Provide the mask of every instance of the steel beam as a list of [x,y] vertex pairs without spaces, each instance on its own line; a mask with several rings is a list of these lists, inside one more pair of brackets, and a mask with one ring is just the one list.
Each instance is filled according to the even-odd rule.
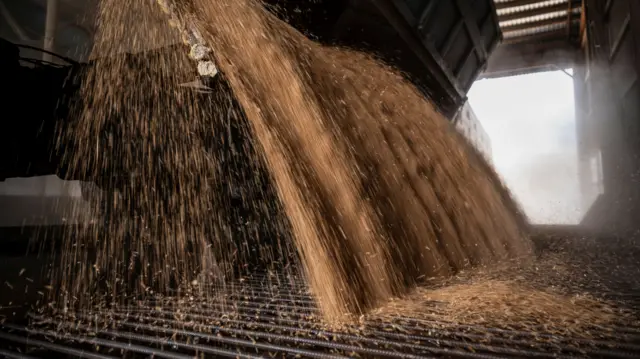
[[510,32],[523,30],[536,28],[554,25],[561,24],[566,24],[566,20],[562,17],[553,17],[551,18],[523,23],[514,24],[512,25],[502,26],[502,31],[506,34]]
[[444,57],[448,54],[456,40],[459,34],[464,28],[465,23],[464,19],[460,19],[453,28],[448,35],[446,39],[444,44],[440,50],[441,56]]
[[559,32],[555,40],[543,42],[532,42],[511,44],[507,43],[503,43],[495,50],[490,59],[486,71],[480,76],[484,78],[501,77],[544,70],[571,67],[580,60],[581,53],[579,49],[573,47]]
[[7,8],[3,2],[0,2],[0,13],[6,22],[12,30],[21,41],[28,42],[32,41],[26,34],[26,33],[18,23]]
[[[58,19],[59,0],[48,0],[47,5],[47,10],[45,23],[44,46],[44,50],[51,52],[55,52],[55,37]],[[51,54],[44,52],[42,56],[43,61],[53,62],[54,57]]]
[[[551,13],[563,11],[567,11],[567,3],[561,3],[556,5],[542,7],[524,11],[505,14],[498,16],[499,21],[502,22],[523,19],[531,17],[543,15]],[[571,9],[578,7],[574,5]]]
[[560,29],[542,32],[536,34],[530,35],[517,36],[509,38],[507,37],[503,40],[503,44],[508,44],[531,43],[539,43],[547,41],[556,40],[560,38],[566,39],[564,27]]
[[630,12],[630,16],[631,36],[633,37],[634,45],[634,49],[636,61],[636,71],[640,74],[640,1],[629,1]]
[[468,1],[464,0],[456,0],[457,5],[458,9],[462,15],[464,21],[470,37],[472,41],[474,49],[481,63],[484,63],[487,59],[487,53],[484,44],[484,40],[482,35],[479,30],[478,25],[474,20],[473,11],[470,6]]
[[[534,5],[542,2],[540,1],[542,0],[514,0],[512,1],[496,3],[496,8],[497,10],[501,10],[513,8],[518,7]],[[568,1],[563,1],[566,2]]]
[[419,30],[423,30],[426,21],[429,17],[439,1],[442,1],[440,0],[431,0],[423,10],[420,15],[417,21],[418,28]]

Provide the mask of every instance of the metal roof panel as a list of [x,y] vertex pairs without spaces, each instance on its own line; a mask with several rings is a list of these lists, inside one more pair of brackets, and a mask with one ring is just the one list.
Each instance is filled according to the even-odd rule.
[[539,41],[539,34],[546,33],[555,33],[559,37],[566,36],[571,37],[572,31],[575,26],[576,20],[580,18],[581,12],[581,1],[571,0],[494,0],[498,17],[500,27],[503,33],[505,40],[532,41]]

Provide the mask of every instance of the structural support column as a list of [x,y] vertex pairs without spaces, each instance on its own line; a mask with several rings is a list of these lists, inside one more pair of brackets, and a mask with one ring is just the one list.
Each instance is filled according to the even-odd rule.
[[[593,63],[590,70],[591,106],[592,131],[596,134],[601,150],[604,187],[604,194],[583,223],[592,224],[596,227],[621,233],[639,230],[640,200],[637,175],[640,170],[638,159],[640,146],[635,139],[640,131],[637,125],[637,115],[640,110],[637,105],[638,97],[638,82],[630,84],[624,80],[638,77],[638,56],[637,29],[638,4],[637,0],[619,0],[609,1],[586,0],[589,37]],[[616,14],[620,15],[620,10],[630,10],[631,22],[631,30],[621,30],[625,25],[620,16],[614,17],[609,15],[607,5],[618,6]],[[636,51],[629,51],[629,42],[637,41],[631,45]],[[616,46],[622,49],[616,52]]]
[[640,74],[640,1],[635,1],[631,0],[633,1],[629,1],[630,13],[630,25],[635,46],[634,45],[635,53],[635,63],[638,74]]
[[[44,46],[43,46],[46,51],[55,52],[55,36],[57,27],[58,17],[59,0],[48,0],[47,5],[47,9],[45,27],[44,42]],[[43,53],[43,60],[46,61],[53,62],[54,59],[52,55],[47,53]]]

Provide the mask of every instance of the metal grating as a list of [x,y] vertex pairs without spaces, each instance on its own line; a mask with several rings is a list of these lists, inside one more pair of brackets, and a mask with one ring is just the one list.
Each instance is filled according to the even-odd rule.
[[483,358],[516,357],[524,358],[581,357],[636,358],[640,350],[640,329],[620,327],[605,328],[617,335],[616,341],[590,340],[563,337],[542,332],[537,333],[467,325],[452,327],[442,323],[398,317],[394,322],[368,322],[362,327],[340,332],[330,330],[319,324],[316,308],[304,288],[297,286],[282,288],[278,294],[266,289],[263,282],[257,281],[243,287],[244,294],[235,294],[231,308],[220,302],[195,303],[191,308],[171,309],[167,302],[116,309],[105,312],[87,312],[61,318],[33,317],[36,324],[29,327],[7,324],[0,325],[0,339],[5,350],[0,352],[0,357],[17,358],[77,357],[82,358],[153,357],[166,358],[222,357],[239,358],[275,357],[318,358],[371,357],[384,358],[414,358],[440,356],[455,358]]
[[[427,357],[474,358],[524,357],[537,358],[580,357],[637,358],[640,351],[640,328],[619,326],[604,328],[594,328],[591,339],[570,338],[544,332],[544,328],[537,332],[501,329],[474,325],[453,325],[444,322],[399,317],[391,321],[383,322],[372,320],[342,331],[334,331],[322,325],[315,305],[306,287],[298,283],[273,285],[273,280],[262,277],[249,280],[237,284],[233,294],[213,300],[201,301],[187,299],[178,306],[172,298],[104,311],[88,311],[56,317],[32,316],[32,323],[29,327],[5,323],[0,326],[0,358],[51,358],[70,357],[95,359],[153,357],[176,359],[218,357],[241,358],[342,358],[347,357],[374,358],[416,358]],[[601,333],[608,339],[598,339]]]
[[[625,308],[629,315],[604,324],[589,324],[581,332],[556,330],[543,323],[514,323],[502,326],[456,322],[450,318],[437,315],[446,303],[441,301],[425,301],[423,310],[428,315],[417,318],[399,311],[393,316],[361,318],[358,324],[336,330],[323,324],[313,298],[303,280],[293,275],[255,275],[225,286],[208,288],[205,293],[218,293],[215,298],[200,299],[184,294],[179,297],[173,294],[124,306],[108,306],[104,304],[89,310],[46,315],[35,313],[29,315],[29,325],[12,319],[0,322],[0,358],[165,358],[176,359],[221,357],[238,358],[411,358],[434,357],[461,358],[566,358],[574,357],[613,358],[640,358],[640,250],[635,239],[604,238],[596,240],[572,229],[542,228],[532,235],[539,260],[535,266],[526,265],[514,272],[512,268],[507,268],[509,278],[523,276],[520,280],[537,287],[561,286],[569,293],[586,293],[606,300],[619,308]],[[562,329],[569,321],[563,321],[552,325]]]
[[543,40],[574,39],[579,31],[579,27],[582,9],[582,1],[570,0],[494,0],[500,26],[506,43],[537,42]]

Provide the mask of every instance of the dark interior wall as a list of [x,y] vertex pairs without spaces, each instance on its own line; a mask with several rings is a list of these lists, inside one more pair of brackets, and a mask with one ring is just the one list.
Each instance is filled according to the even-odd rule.
[[[77,190],[78,183],[61,181],[53,176],[38,176],[50,174],[47,170],[40,173],[35,161],[24,161],[29,168],[25,173],[35,177],[26,178],[15,178],[5,181],[8,159],[14,160],[3,145],[8,143],[5,136],[18,142],[23,138],[20,133],[29,133],[34,130],[40,133],[47,132],[40,123],[31,128],[32,121],[26,121],[34,108],[47,108],[41,103],[34,105],[38,102],[36,94],[48,93],[51,89],[47,86],[36,86],[24,88],[11,84],[12,77],[4,73],[1,77],[0,82],[17,97],[4,96],[4,114],[2,118],[6,125],[1,131],[0,136],[3,140],[0,153],[0,227],[19,227],[25,225],[45,225],[74,223],[81,219],[74,214],[79,213],[75,208],[84,204]],[[13,42],[40,48],[44,46],[45,23],[47,0],[0,0],[0,36]],[[86,57],[91,38],[91,30],[87,28],[90,19],[81,15],[87,13],[77,6],[87,7],[96,0],[79,1],[67,0],[58,0],[58,21],[55,52],[80,60]],[[20,152],[27,157],[42,152],[42,148],[36,143],[24,143],[25,151]],[[22,48],[21,56],[34,59],[42,59],[42,52]],[[12,103],[19,111],[7,110],[7,102]],[[42,157],[50,161],[51,156],[44,152]],[[22,78],[21,84],[27,83],[28,79]],[[55,87],[55,81],[42,81],[50,83]],[[16,73],[5,66],[4,70]],[[27,92],[31,97],[20,95]]]
[[[466,92],[486,63],[489,55],[501,37],[492,0],[270,0],[266,0],[267,6],[282,18],[314,39],[372,50],[407,74],[428,95],[436,100],[445,114],[453,115],[464,102]],[[82,60],[86,59],[89,53],[95,28],[96,6],[99,0],[56,0],[58,4],[58,24],[55,36],[55,51],[66,56]],[[6,11],[0,11],[1,16],[11,15],[13,21],[0,21],[0,35],[14,41],[39,47],[43,46],[48,0],[0,0]]]
[[583,223],[588,226],[599,227],[615,230],[636,230],[640,228],[640,84],[638,77],[640,72],[640,2],[633,0],[586,0],[589,44],[587,60],[578,72],[581,76],[576,76],[577,99],[580,106],[577,111],[580,115],[579,137],[581,141],[580,155],[583,175],[591,175],[591,159],[598,156],[602,158],[603,192],[586,215]]
[[[68,57],[84,61],[88,56],[93,38],[94,29],[95,11],[98,0],[57,0],[57,22],[55,30],[54,52]],[[0,0],[0,36],[11,41],[40,48],[44,47],[45,28],[48,0]],[[26,56],[40,58],[41,53],[27,50],[22,54]]]

